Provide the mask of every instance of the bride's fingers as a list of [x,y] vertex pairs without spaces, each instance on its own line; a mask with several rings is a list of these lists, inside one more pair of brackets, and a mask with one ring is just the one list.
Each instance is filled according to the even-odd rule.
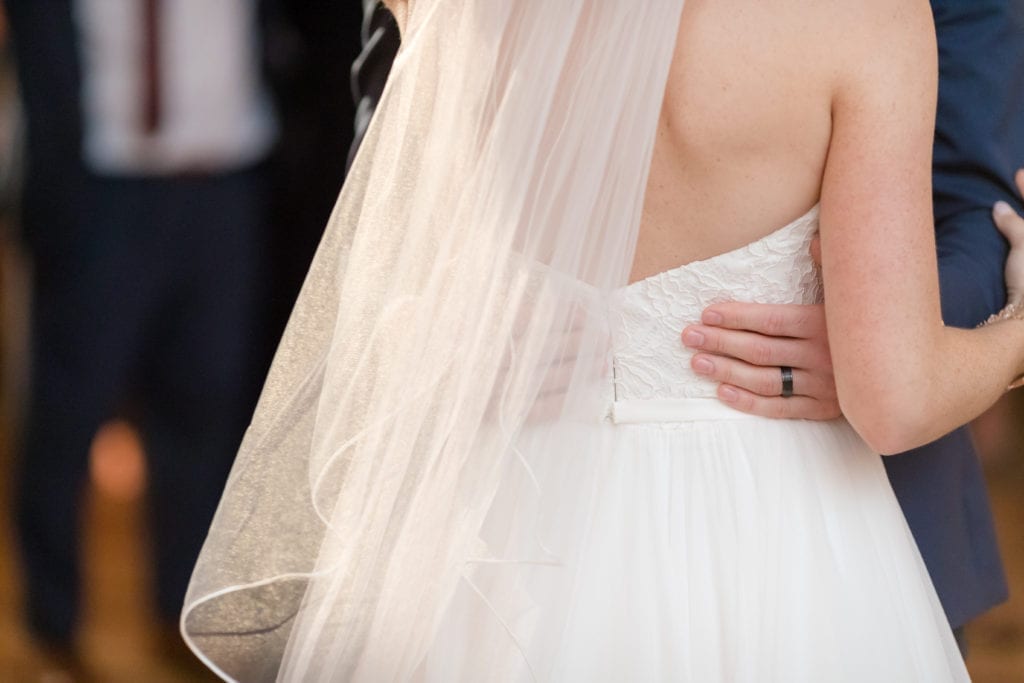
[[1024,167],[1015,173],[1015,179],[1018,190],[1021,196],[1024,197]]
[[827,404],[805,396],[781,397],[764,397],[731,385],[721,385],[718,390],[718,396],[724,403],[743,412],[773,419],[800,419],[823,420],[835,419],[841,415],[837,405]]
[[[755,366],[735,359],[704,354],[696,354],[691,360],[691,367],[696,374],[720,383],[733,385],[764,397],[776,397],[782,394],[782,375],[780,367],[767,367]],[[817,375],[800,368],[793,368],[793,385],[795,394],[823,401],[835,400],[834,388]]]
[[998,229],[1010,243],[1011,247],[1024,248],[1024,221],[1010,205],[1004,201],[998,201],[993,208],[993,219]]
[[[999,230],[1010,243],[1011,249],[1006,262],[1005,275],[1008,294],[1010,304],[1015,304],[1024,299],[1024,219],[1005,202],[996,202],[993,211],[993,218]],[[1018,173],[1018,183],[1024,183],[1024,173]]]

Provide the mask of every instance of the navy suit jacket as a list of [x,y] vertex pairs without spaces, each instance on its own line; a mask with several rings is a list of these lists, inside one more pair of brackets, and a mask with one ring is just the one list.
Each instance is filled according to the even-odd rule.
[[[991,204],[1002,199],[1022,209],[1013,181],[1014,170],[1024,165],[1024,0],[932,0],[939,44],[939,100],[934,152],[934,202],[944,322],[965,328],[975,326],[1006,303],[1003,273],[1007,245],[993,226]],[[889,476],[952,626],[957,627],[1007,598],[1007,587],[997,546],[982,470],[967,430],[963,428],[930,445],[884,460]]]
[[[1013,171],[1024,164],[1024,0],[933,0],[940,50],[940,85],[934,168],[936,226],[944,318],[948,324],[972,328],[1005,304],[1003,269],[1008,247],[991,222],[991,206],[1001,198],[1022,209],[1012,182]],[[884,459],[891,481],[951,623],[955,628],[1006,598],[1007,590],[980,463],[966,429],[961,429],[934,443],[906,454]],[[364,0],[367,14],[364,29],[364,52],[352,71],[356,101],[362,100],[356,146],[384,85],[399,39],[394,21],[380,13],[377,0]]]

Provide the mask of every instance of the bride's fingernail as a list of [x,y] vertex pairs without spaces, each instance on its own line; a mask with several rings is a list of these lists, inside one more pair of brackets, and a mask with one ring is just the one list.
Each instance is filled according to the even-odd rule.
[[698,374],[710,375],[714,370],[714,366],[712,362],[705,358],[698,358],[694,360],[693,367]]
[[1006,202],[1001,200],[996,202],[993,208],[993,213],[997,216],[1003,216],[1008,215],[1014,213],[1013,208]]
[[738,392],[734,389],[728,386],[724,386],[720,388],[720,395],[723,400],[730,403],[738,401],[739,396]]
[[682,339],[685,345],[692,347],[698,347],[704,344],[705,338],[703,334],[694,330],[688,330],[684,332]]

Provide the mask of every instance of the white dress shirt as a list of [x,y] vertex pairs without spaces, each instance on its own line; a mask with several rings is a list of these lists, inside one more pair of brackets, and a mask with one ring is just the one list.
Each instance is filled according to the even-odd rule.
[[255,0],[160,0],[157,4],[157,58],[159,102],[159,123],[151,130],[145,123],[147,86],[145,0],[75,0],[83,67],[84,153],[86,163],[99,173],[142,175],[155,175],[188,172],[222,172],[242,167],[264,158],[276,135],[276,122],[260,74]]

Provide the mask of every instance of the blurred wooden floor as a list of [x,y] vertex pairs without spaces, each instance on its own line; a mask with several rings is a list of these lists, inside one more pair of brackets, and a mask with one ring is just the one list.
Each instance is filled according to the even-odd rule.
[[[84,662],[96,681],[115,683],[184,683],[219,680],[184,652],[182,643],[177,649],[168,649],[167,629],[154,620],[150,598],[150,582],[141,497],[131,495],[114,480],[113,488],[106,493],[93,487],[89,493],[84,525],[85,541],[85,611],[80,640]],[[70,679],[54,675],[52,666],[30,641],[20,623],[20,585],[17,562],[9,520],[8,476],[5,468],[0,529],[0,680],[9,683],[64,683]]]
[[1010,585],[1010,601],[992,610],[972,623],[967,631],[970,651],[968,665],[975,683],[1024,683],[1024,390],[1018,390],[1004,399],[974,425],[975,437],[986,464],[986,477],[989,485],[998,534]]

